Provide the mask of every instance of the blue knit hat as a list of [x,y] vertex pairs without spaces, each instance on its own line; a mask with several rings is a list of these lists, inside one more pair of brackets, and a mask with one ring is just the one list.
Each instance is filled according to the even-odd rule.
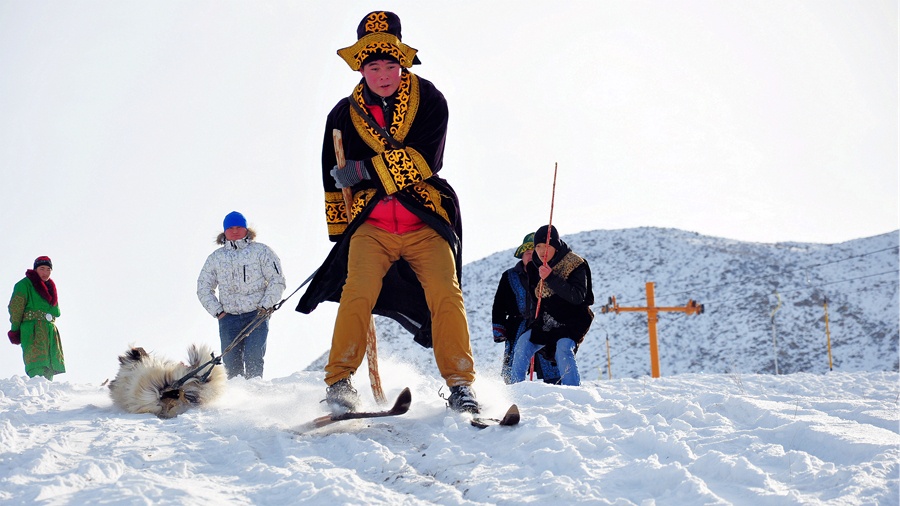
[[229,228],[236,226],[246,228],[247,226],[247,222],[244,216],[240,212],[234,211],[226,215],[223,222],[223,227],[226,231]]

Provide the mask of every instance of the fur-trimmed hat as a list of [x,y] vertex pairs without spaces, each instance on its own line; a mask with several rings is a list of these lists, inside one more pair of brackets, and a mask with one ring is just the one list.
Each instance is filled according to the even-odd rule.
[[528,233],[523,239],[522,243],[516,250],[514,254],[515,257],[521,259],[526,251],[534,249],[534,233]]
[[357,42],[351,46],[338,50],[337,54],[355,71],[359,70],[369,60],[379,57],[383,59],[394,59],[404,67],[408,68],[415,64],[421,63],[416,55],[417,50],[401,42],[401,25],[399,17],[394,13],[386,11],[374,11],[364,16],[357,29]]
[[44,265],[48,266],[52,269],[53,268],[51,259],[47,256],[39,256],[34,260],[33,269],[36,270],[39,266]]
[[542,244],[547,243],[548,233],[548,227],[549,229],[549,245],[558,250],[561,248],[561,244],[558,231],[553,225],[548,226],[542,226],[534,233],[534,240],[535,244]]

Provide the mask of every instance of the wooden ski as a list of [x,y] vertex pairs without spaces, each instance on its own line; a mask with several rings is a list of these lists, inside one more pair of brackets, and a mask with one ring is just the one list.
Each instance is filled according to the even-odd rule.
[[513,426],[518,424],[520,420],[520,414],[517,405],[512,404],[503,417],[499,419],[495,418],[473,417],[470,423],[474,426],[481,429],[492,426]]
[[300,434],[338,422],[346,420],[357,419],[397,416],[404,414],[409,410],[411,403],[411,392],[409,388],[404,388],[398,396],[393,406],[389,409],[380,411],[358,412],[350,411],[339,414],[330,414],[319,417],[290,431],[296,434]]

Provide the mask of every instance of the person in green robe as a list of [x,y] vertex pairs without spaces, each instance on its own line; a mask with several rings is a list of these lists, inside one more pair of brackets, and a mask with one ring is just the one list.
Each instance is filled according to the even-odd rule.
[[10,316],[11,329],[8,333],[9,341],[15,345],[21,345],[26,373],[29,377],[42,376],[51,381],[54,375],[65,373],[65,362],[59,332],[54,322],[60,315],[58,304],[58,296],[55,284],[50,278],[52,271],[52,263],[49,257],[40,255],[34,262],[34,268],[26,270],[25,277],[15,284],[8,308]]

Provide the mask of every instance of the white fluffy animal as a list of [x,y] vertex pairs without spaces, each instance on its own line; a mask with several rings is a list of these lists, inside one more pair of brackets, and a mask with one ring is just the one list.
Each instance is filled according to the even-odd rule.
[[214,356],[211,349],[204,345],[192,345],[188,350],[188,364],[161,359],[147,353],[143,348],[133,347],[119,357],[120,367],[116,378],[109,383],[110,395],[115,405],[130,413],[151,413],[163,419],[173,418],[191,408],[209,403],[219,396],[225,385],[227,379],[224,366],[209,365],[205,367],[176,388],[176,383],[191,372],[210,360]]

